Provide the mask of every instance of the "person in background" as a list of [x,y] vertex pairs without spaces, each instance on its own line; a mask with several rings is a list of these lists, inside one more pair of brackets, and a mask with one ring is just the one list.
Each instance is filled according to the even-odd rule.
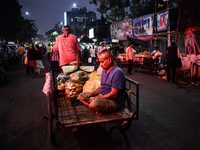
[[97,57],[98,57],[99,53],[105,49],[104,44],[103,42],[101,45],[101,46],[98,47],[97,53]]
[[133,74],[131,72],[133,65],[133,57],[134,53],[133,44],[130,43],[127,49],[126,50],[126,59],[128,63],[128,65],[127,74],[129,75]]
[[96,65],[96,58],[94,44],[90,49],[90,56],[92,59],[92,64],[95,65]]
[[18,49],[18,52],[19,62],[22,66],[23,64],[23,59],[25,52],[25,48],[22,46],[21,45]]
[[42,55],[44,58],[47,50],[45,44],[42,44],[42,51],[43,55]]
[[57,53],[54,49],[54,46],[51,48],[49,61],[51,62],[50,68],[53,69],[60,69],[59,64],[59,57]]
[[28,50],[27,51],[28,65],[30,67],[27,67],[27,74],[30,74],[30,70],[31,70],[31,74],[34,75],[34,70],[36,66],[35,51],[33,44],[31,43]]
[[90,53],[86,46],[85,47],[83,51],[84,61],[84,63],[88,63],[88,59],[90,55]]
[[34,74],[40,74],[40,68],[44,68],[41,58],[42,58],[41,55],[41,51],[39,45],[36,45],[35,48],[35,53],[36,65],[36,69],[35,67],[36,73]]
[[[170,79],[172,79],[172,82],[176,81],[175,80],[176,71],[177,63],[177,58],[180,58],[180,53],[178,45],[177,47],[174,41],[173,43],[172,41],[171,46],[170,45],[167,49],[167,81],[170,82]],[[170,73],[172,69],[172,78],[171,78]]]
[[91,109],[95,111],[97,115],[102,115],[103,112],[112,112],[117,111],[123,108],[125,100],[125,86],[126,88],[125,76],[123,72],[119,67],[114,64],[114,60],[112,54],[107,50],[103,50],[103,51],[99,53],[99,59],[100,65],[103,69],[102,75],[101,84],[99,88],[92,92],[90,92],[80,93],[77,99],[87,106]]
[[59,66],[63,66],[67,65],[72,62],[75,62],[76,60],[76,64],[78,68],[80,67],[79,60],[80,62],[79,53],[80,49],[81,49],[77,39],[76,36],[71,34],[71,30],[72,30],[70,26],[68,25],[67,25],[63,27],[64,34],[57,36],[56,42],[54,48],[54,52],[55,50],[58,54],[59,58]]
[[51,48],[52,48],[50,44],[49,43],[46,49],[47,49],[48,62],[49,60],[50,54]]

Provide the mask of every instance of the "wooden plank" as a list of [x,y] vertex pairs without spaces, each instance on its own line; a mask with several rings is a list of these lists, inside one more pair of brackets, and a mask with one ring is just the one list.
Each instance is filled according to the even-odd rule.
[[133,113],[131,112],[126,108],[118,112],[116,112],[105,114],[101,116],[96,115],[95,112],[90,109],[84,105],[79,105],[75,106],[68,100],[64,97],[60,97],[62,98],[58,98],[58,111],[59,121],[67,127],[70,127],[84,125],[98,123],[103,123],[117,121],[131,119],[133,115]]

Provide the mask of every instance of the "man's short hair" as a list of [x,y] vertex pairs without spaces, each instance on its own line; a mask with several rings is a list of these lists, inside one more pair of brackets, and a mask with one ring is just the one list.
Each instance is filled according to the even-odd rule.
[[104,54],[105,56],[107,53],[109,59],[110,58],[111,58],[113,63],[114,61],[113,56],[111,52],[109,50],[105,49],[106,50],[102,50],[99,54],[100,55]]

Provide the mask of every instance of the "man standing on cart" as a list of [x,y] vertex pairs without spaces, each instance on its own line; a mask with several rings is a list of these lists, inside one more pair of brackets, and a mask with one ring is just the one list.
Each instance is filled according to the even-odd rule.
[[102,115],[103,112],[112,112],[120,110],[123,106],[125,102],[125,89],[126,85],[125,80],[125,76],[123,72],[119,67],[114,64],[114,60],[112,55],[110,51],[106,50],[103,50],[103,51],[99,53],[99,59],[100,65],[103,69],[101,83],[100,87],[95,90],[96,91],[91,92],[87,92],[79,94],[79,97],[76,99],[79,99],[82,103],[90,108],[95,111],[97,115]]
[[63,66],[68,65],[68,64],[76,61],[77,65],[78,68],[79,66],[79,53],[80,49],[81,49],[77,39],[76,36],[71,34],[71,30],[72,30],[70,26],[68,25],[67,25],[63,27],[63,34],[58,36],[56,40],[55,47],[54,45],[54,50],[57,51],[59,58],[59,66]]

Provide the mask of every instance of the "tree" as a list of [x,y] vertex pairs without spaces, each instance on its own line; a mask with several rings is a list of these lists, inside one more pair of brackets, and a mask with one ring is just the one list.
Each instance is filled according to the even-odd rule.
[[127,13],[125,10],[125,8],[129,7],[130,3],[130,0],[92,0],[88,3],[98,5],[99,3],[99,8],[97,8],[97,12],[98,10],[101,14],[105,14],[107,19],[111,20],[113,22],[117,22],[122,20],[126,18],[125,17]]
[[109,29],[110,25],[111,24],[108,24],[106,17],[105,19],[102,13],[101,17],[100,24],[97,31],[96,32],[97,40],[100,41],[104,38],[106,38],[110,37]]
[[33,20],[26,20],[22,17],[21,13],[21,9],[22,7],[17,0],[1,0],[1,6],[3,6],[0,10],[0,17],[1,21],[0,26],[0,37],[1,39],[5,39],[7,41],[12,41],[16,42],[19,38],[20,40],[20,42],[24,42],[28,39],[34,38],[37,32],[37,29],[35,25]]
[[54,28],[46,32],[45,34],[48,38],[48,41],[54,42],[55,41],[57,36],[60,34],[62,34],[62,27],[60,22],[57,22],[59,23],[55,24]]

